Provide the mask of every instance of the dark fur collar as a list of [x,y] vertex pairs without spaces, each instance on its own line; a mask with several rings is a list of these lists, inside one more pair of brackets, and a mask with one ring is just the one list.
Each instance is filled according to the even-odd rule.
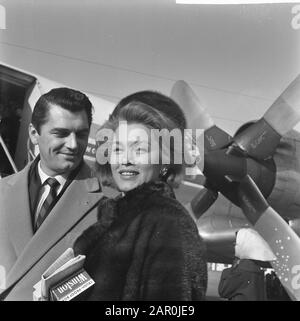
[[75,253],[87,254],[88,251],[92,249],[95,243],[102,236],[105,231],[109,229],[118,216],[131,215],[133,213],[137,214],[137,208],[139,213],[142,213],[143,209],[146,209],[153,204],[154,199],[171,198],[175,198],[175,195],[172,189],[167,183],[160,181],[153,182],[145,183],[135,189],[128,192],[123,196],[119,196],[115,198],[108,198],[104,197],[99,203],[98,220],[96,223],[83,232],[83,234],[79,237],[74,245],[74,249]]
[[136,207],[143,207],[143,204],[153,196],[170,197],[175,199],[175,195],[171,187],[167,183],[160,181],[145,183],[134,189],[128,192],[123,196],[119,196],[114,199],[107,199],[107,202],[111,203],[115,203],[123,208],[124,206],[129,207],[133,206]]

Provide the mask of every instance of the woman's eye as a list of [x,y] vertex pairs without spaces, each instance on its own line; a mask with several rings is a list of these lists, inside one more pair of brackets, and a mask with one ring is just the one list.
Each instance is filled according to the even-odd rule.
[[115,153],[120,153],[121,151],[122,150],[118,147],[116,147],[112,149],[112,152]]
[[136,149],[136,154],[140,155],[141,154],[147,153],[148,151],[148,149],[139,147],[139,148]]

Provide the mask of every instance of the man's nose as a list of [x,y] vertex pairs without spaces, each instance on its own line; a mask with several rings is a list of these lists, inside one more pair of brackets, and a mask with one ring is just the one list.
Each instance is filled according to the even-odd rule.
[[78,144],[76,135],[75,133],[71,133],[67,138],[66,141],[66,145],[69,149],[76,150],[78,148]]

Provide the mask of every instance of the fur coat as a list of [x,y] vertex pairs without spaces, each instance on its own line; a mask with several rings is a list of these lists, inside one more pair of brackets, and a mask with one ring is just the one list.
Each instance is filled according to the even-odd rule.
[[86,230],[76,241],[74,245],[75,254],[82,254],[86,255],[85,269],[95,281],[95,285],[80,296],[79,300],[157,300],[161,301],[172,300],[204,300],[207,286],[207,268],[205,258],[204,244],[199,235],[196,225],[183,206],[176,200],[172,190],[168,184],[161,182],[143,184],[136,189],[129,192],[123,197],[118,197],[114,199],[103,199],[99,206],[98,222]]

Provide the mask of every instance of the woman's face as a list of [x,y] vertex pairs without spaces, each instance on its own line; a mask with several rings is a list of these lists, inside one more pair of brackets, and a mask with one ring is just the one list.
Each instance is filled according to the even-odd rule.
[[147,182],[158,180],[161,167],[159,164],[159,148],[152,148],[158,146],[150,142],[151,137],[149,128],[141,124],[135,123],[129,124],[123,120],[119,125],[114,135],[110,161],[112,174],[114,180],[119,190],[123,192],[127,192]]

